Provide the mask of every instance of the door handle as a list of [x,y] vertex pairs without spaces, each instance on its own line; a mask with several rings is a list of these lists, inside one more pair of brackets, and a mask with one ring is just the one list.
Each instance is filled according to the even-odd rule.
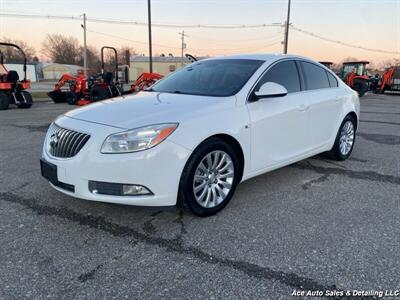
[[299,111],[304,111],[308,110],[309,106],[307,106],[303,104],[302,104],[298,107]]

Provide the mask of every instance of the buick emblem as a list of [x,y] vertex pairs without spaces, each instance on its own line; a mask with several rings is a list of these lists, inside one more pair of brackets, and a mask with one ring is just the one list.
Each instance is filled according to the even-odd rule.
[[51,148],[55,148],[57,145],[59,141],[59,137],[57,133],[53,133],[50,137],[50,146]]

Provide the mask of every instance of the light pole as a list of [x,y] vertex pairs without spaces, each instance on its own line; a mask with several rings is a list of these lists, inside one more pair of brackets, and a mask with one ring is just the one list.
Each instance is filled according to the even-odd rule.
[[151,0],[148,0],[148,25],[149,43],[149,70],[151,74],[153,71],[152,53],[152,41],[151,24]]
[[288,50],[288,40],[289,34],[290,16],[291,4],[291,0],[288,0],[288,4],[287,17],[285,24],[285,29],[284,46],[284,54],[287,54]]
[[84,35],[84,52],[83,56],[84,62],[84,73],[86,77],[87,75],[87,67],[88,69],[87,62],[87,48],[86,31],[87,31],[86,24],[86,15],[84,12],[83,17],[83,24],[81,24],[82,29],[83,27]]
[[184,39],[186,35],[185,34],[184,29],[183,31],[178,33],[180,36],[181,34],[181,66],[185,65],[184,64],[184,49],[186,49],[186,45]]

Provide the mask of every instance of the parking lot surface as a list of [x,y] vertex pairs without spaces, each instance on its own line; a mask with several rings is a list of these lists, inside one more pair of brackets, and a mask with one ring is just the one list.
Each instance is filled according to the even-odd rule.
[[385,290],[399,290],[400,261],[400,96],[388,95],[367,95],[361,99],[361,120],[354,150],[350,159],[343,162],[330,161],[318,156],[241,183],[232,201],[221,213],[208,218],[199,218],[176,208],[148,208],[107,204],[74,199],[54,191],[40,175],[39,162],[43,140],[48,126],[55,117],[72,108],[63,104],[37,103],[29,110],[11,109],[0,113],[0,299],[97,299],[124,298],[135,299],[185,298],[198,299],[211,298],[224,299],[243,298],[288,299],[294,290],[332,290],[336,289]]

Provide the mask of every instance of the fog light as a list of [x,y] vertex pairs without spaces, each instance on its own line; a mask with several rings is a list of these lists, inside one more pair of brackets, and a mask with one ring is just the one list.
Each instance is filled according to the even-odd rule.
[[130,185],[124,184],[122,190],[123,195],[150,195],[151,193],[146,187],[139,185]]
[[129,184],[111,183],[107,182],[89,181],[88,187],[91,193],[96,194],[106,195],[119,196],[137,196],[154,195],[147,187],[141,185],[133,184]]

